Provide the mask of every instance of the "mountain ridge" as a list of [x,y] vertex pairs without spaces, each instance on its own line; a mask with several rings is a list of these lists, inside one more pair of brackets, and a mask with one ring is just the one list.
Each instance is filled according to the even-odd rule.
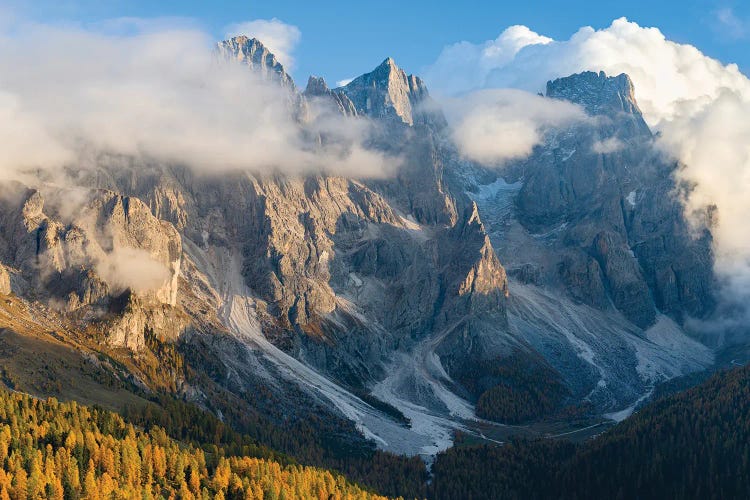
[[[220,54],[288,90],[295,114],[316,99],[331,101],[344,119],[368,119],[377,127],[371,146],[403,161],[391,179],[357,179],[325,175],[283,176],[233,172],[216,176],[198,174],[186,167],[155,163],[102,162],[76,175],[76,188],[97,194],[72,215],[47,208],[47,200],[71,195],[30,189],[14,204],[0,206],[0,262],[15,270],[8,282],[21,303],[44,303],[86,333],[86,345],[115,355],[147,394],[163,384],[172,392],[240,426],[243,413],[278,416],[283,426],[308,419],[324,430],[311,432],[316,438],[335,427],[336,445],[369,453],[374,445],[393,453],[431,457],[451,444],[455,430],[482,437],[487,424],[502,435],[506,416],[536,432],[536,425],[572,411],[593,419],[633,412],[658,382],[711,365],[712,352],[685,335],[684,318],[709,314],[712,302],[709,236],[693,242],[678,207],[666,195],[674,187],[670,169],[653,154],[650,131],[645,135],[630,79],[593,73],[550,82],[549,98],[596,96],[592,109],[609,120],[594,120],[572,129],[552,130],[521,167],[524,175],[505,177],[465,160],[448,140],[448,125],[420,78],[405,73],[390,58],[345,86],[330,90],[323,79],[311,77],[301,93],[278,61],[257,39],[237,37],[217,45]],[[117,261],[117,248],[146,255],[168,271],[162,289],[153,297],[137,293],[136,286],[114,287],[101,275],[100,261]],[[161,375],[152,365],[162,357],[175,366]],[[595,145],[616,138],[621,149],[603,151]],[[534,413],[516,411],[527,400],[538,400]],[[480,400],[487,410],[480,419],[475,410]],[[124,278],[133,278],[134,263],[128,264]],[[5,327],[21,329],[7,318]],[[0,292],[7,288],[0,272]]]

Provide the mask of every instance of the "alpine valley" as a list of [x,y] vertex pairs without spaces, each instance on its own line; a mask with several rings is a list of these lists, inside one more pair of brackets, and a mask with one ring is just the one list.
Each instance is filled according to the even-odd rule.
[[[549,498],[564,483],[571,498],[666,495],[689,473],[698,489],[679,490],[687,497],[718,490],[700,475],[685,444],[678,458],[666,437],[651,436],[667,465],[650,475],[637,468],[650,461],[640,439],[664,423],[699,421],[704,433],[683,428],[698,457],[706,458],[700,440],[716,427],[733,429],[740,476],[726,496],[748,492],[748,369],[719,374],[696,389],[669,396],[745,359],[746,346],[708,336],[698,325],[717,316],[719,301],[710,222],[699,232],[686,220],[679,193],[692,187],[675,180],[680,165],[656,146],[656,137],[643,118],[630,76],[590,72],[561,76],[547,84],[543,102],[566,102],[580,110],[582,119],[547,127],[530,155],[493,168],[471,161],[454,144],[452,126],[420,77],[408,74],[390,58],[341,87],[331,89],[321,77],[310,77],[303,91],[260,40],[239,35],[216,45],[213,63],[240,67],[285,96],[282,108],[312,153],[351,148],[319,126],[326,121],[367,127],[366,150],[386,162],[388,173],[378,176],[342,176],[338,168],[287,170],[229,169],[216,172],[154,158],[96,151],[91,162],[68,164],[63,173],[33,172],[0,184],[0,377],[9,392],[0,401],[0,454],[7,475],[0,475],[2,498],[51,497],[58,484],[42,475],[31,484],[34,461],[76,460],[80,478],[59,479],[64,497],[140,497],[139,484],[155,497],[248,498],[363,498],[372,494],[410,498]],[[178,468],[151,482],[143,449],[165,449]],[[139,476],[125,476],[126,454],[140,455]],[[122,458],[109,463],[105,451],[119,438]],[[720,406],[734,393],[739,403]],[[278,480],[256,480],[267,472]],[[36,424],[18,428],[18,419]],[[598,465],[606,476],[591,475]]]

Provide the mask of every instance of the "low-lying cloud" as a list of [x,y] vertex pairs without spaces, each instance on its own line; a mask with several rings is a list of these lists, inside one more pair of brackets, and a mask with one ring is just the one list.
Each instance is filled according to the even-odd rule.
[[501,166],[507,161],[528,156],[532,151],[533,147],[540,143],[546,130],[586,119],[586,115],[582,108],[569,102],[546,98],[520,90],[506,89],[496,89],[473,92],[459,98],[443,99],[446,114],[453,127],[453,138],[463,155],[469,159],[490,166]]
[[[202,31],[182,27],[170,28],[169,23],[150,23],[145,30],[136,22],[129,29],[106,32],[76,28],[30,25],[0,33],[0,142],[4,145],[0,154],[0,171],[8,178],[12,173],[33,168],[53,169],[79,162],[82,150],[146,157],[158,161],[188,165],[206,172],[240,168],[263,172],[279,171],[292,174],[323,171],[357,177],[380,176],[391,166],[390,160],[364,147],[370,124],[362,119],[348,120],[349,126],[338,123],[332,118],[299,123],[288,91],[241,65],[219,61],[214,54],[215,40]],[[310,137],[324,133],[337,139],[320,148]],[[317,116],[323,113],[311,108],[310,115]]]
[[145,293],[154,291],[166,286],[171,278],[170,272],[165,265],[152,257],[147,250],[125,247],[118,247],[100,256],[95,265],[96,274],[112,288],[115,292],[129,289],[137,293]]
[[[750,81],[735,64],[724,64],[703,54],[696,47],[671,41],[657,28],[646,28],[622,18],[603,29],[582,27],[569,40],[553,41],[524,27],[513,26],[504,31],[497,39],[475,44],[464,41],[447,47],[426,73],[428,86],[439,93],[456,95],[479,88],[512,88],[542,93],[548,80],[584,71],[604,71],[611,76],[626,72],[634,82],[637,100],[648,124],[659,133],[658,145],[683,165],[676,174],[678,180],[694,187],[682,199],[688,219],[697,226],[705,223],[706,206],[716,206],[713,233],[717,275],[726,285],[724,289],[726,303],[742,304],[750,321],[750,227],[746,220],[750,207]],[[603,152],[610,152],[621,146],[614,142],[594,145]],[[506,149],[499,136],[495,153],[502,154]],[[480,127],[488,120],[480,114],[474,127]],[[486,55],[488,51],[500,55],[494,58]],[[490,158],[492,152],[484,150],[483,155]]]
[[626,146],[621,140],[616,137],[611,137],[601,141],[596,141],[592,146],[593,152],[600,154],[611,154],[621,150]]

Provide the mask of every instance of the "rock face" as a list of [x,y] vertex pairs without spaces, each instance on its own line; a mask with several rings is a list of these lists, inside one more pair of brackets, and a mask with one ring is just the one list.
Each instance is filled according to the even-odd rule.
[[652,146],[651,135],[638,107],[632,82],[626,75],[608,77],[603,73],[588,72],[549,82],[547,97],[566,99],[580,105],[596,120],[551,133],[546,144],[539,148],[524,164],[526,177],[516,200],[521,223],[535,232],[555,234],[555,243],[567,256],[556,264],[561,280],[573,298],[605,310],[610,302],[639,327],[645,327],[653,323],[659,310],[681,321],[685,314],[701,317],[713,308],[710,239],[706,236],[696,240],[691,237],[678,202],[672,194],[675,188],[671,174],[673,166],[666,164]]
[[654,323],[656,312],[655,308],[651,301],[650,292],[642,275],[640,267],[636,259],[628,250],[626,245],[617,233],[609,232],[601,232],[595,238],[592,244],[592,252],[596,258],[605,277],[612,300],[615,306],[637,325],[644,328]]
[[621,74],[615,77],[609,77],[603,72],[585,72],[548,82],[546,93],[547,97],[565,100],[581,105],[587,113],[593,116],[615,116],[618,123],[626,127],[625,134],[650,136],[651,132],[643,118],[635,97],[635,88],[629,76],[625,74]]
[[434,119],[434,114],[430,108],[429,96],[426,87],[421,79],[413,75],[408,75],[389,57],[371,72],[357,77],[339,90],[347,95],[359,113],[387,121],[391,120],[409,125],[422,124],[428,123]]
[[[14,199],[4,199],[2,227],[5,238],[0,244],[5,259],[20,270],[22,276],[29,284],[33,295],[68,313],[83,312],[93,308],[112,308],[112,304],[122,300],[123,294],[144,307],[175,306],[177,302],[177,284],[182,254],[180,236],[171,224],[156,219],[146,205],[140,200],[106,191],[71,192],[64,189],[50,191],[48,204],[40,191],[14,186],[22,194]],[[128,341],[122,344],[134,347],[142,345],[143,328],[128,331]],[[110,340],[118,346],[125,336],[114,333]],[[116,308],[126,310],[124,305]]]
[[338,91],[332,91],[328,86],[322,77],[310,76],[305,90],[303,94],[306,98],[310,99],[319,98],[327,100],[334,105],[341,114],[348,116],[355,116],[357,112],[355,105],[344,92]]

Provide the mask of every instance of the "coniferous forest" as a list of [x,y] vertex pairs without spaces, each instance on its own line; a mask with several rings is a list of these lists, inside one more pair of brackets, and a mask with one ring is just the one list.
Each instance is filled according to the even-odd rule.
[[368,492],[346,481],[343,477],[321,469],[281,464],[271,460],[249,457],[224,457],[216,446],[207,451],[171,440],[163,429],[155,427],[146,432],[126,423],[121,417],[108,411],[82,406],[74,402],[61,403],[53,398],[44,401],[3,390],[0,394],[0,460],[3,465],[0,475],[0,499],[23,499],[50,498],[54,499],[165,498],[193,499],[197,498],[290,499],[353,499],[384,498]]
[[[255,444],[210,419],[193,413],[192,425],[172,423],[171,433],[155,424],[144,424],[144,415],[131,413],[127,419],[97,407],[39,399],[2,389],[0,397],[0,499],[74,498],[184,498],[313,499],[384,498],[347,480],[342,475],[319,468],[296,465],[294,459]],[[700,386],[660,399],[602,435],[578,445],[559,439],[519,440],[492,446],[459,445],[437,456],[429,483],[424,483],[415,496],[437,499],[654,498],[747,498],[750,493],[750,366],[717,374]],[[168,435],[183,431],[186,441],[177,441]]]
[[555,440],[515,441],[503,446],[456,447],[439,455],[433,469],[432,496],[437,499],[556,498],[578,499],[621,498],[688,498],[750,498],[750,366],[717,374],[699,386],[658,400],[604,434],[577,446],[567,442]]

